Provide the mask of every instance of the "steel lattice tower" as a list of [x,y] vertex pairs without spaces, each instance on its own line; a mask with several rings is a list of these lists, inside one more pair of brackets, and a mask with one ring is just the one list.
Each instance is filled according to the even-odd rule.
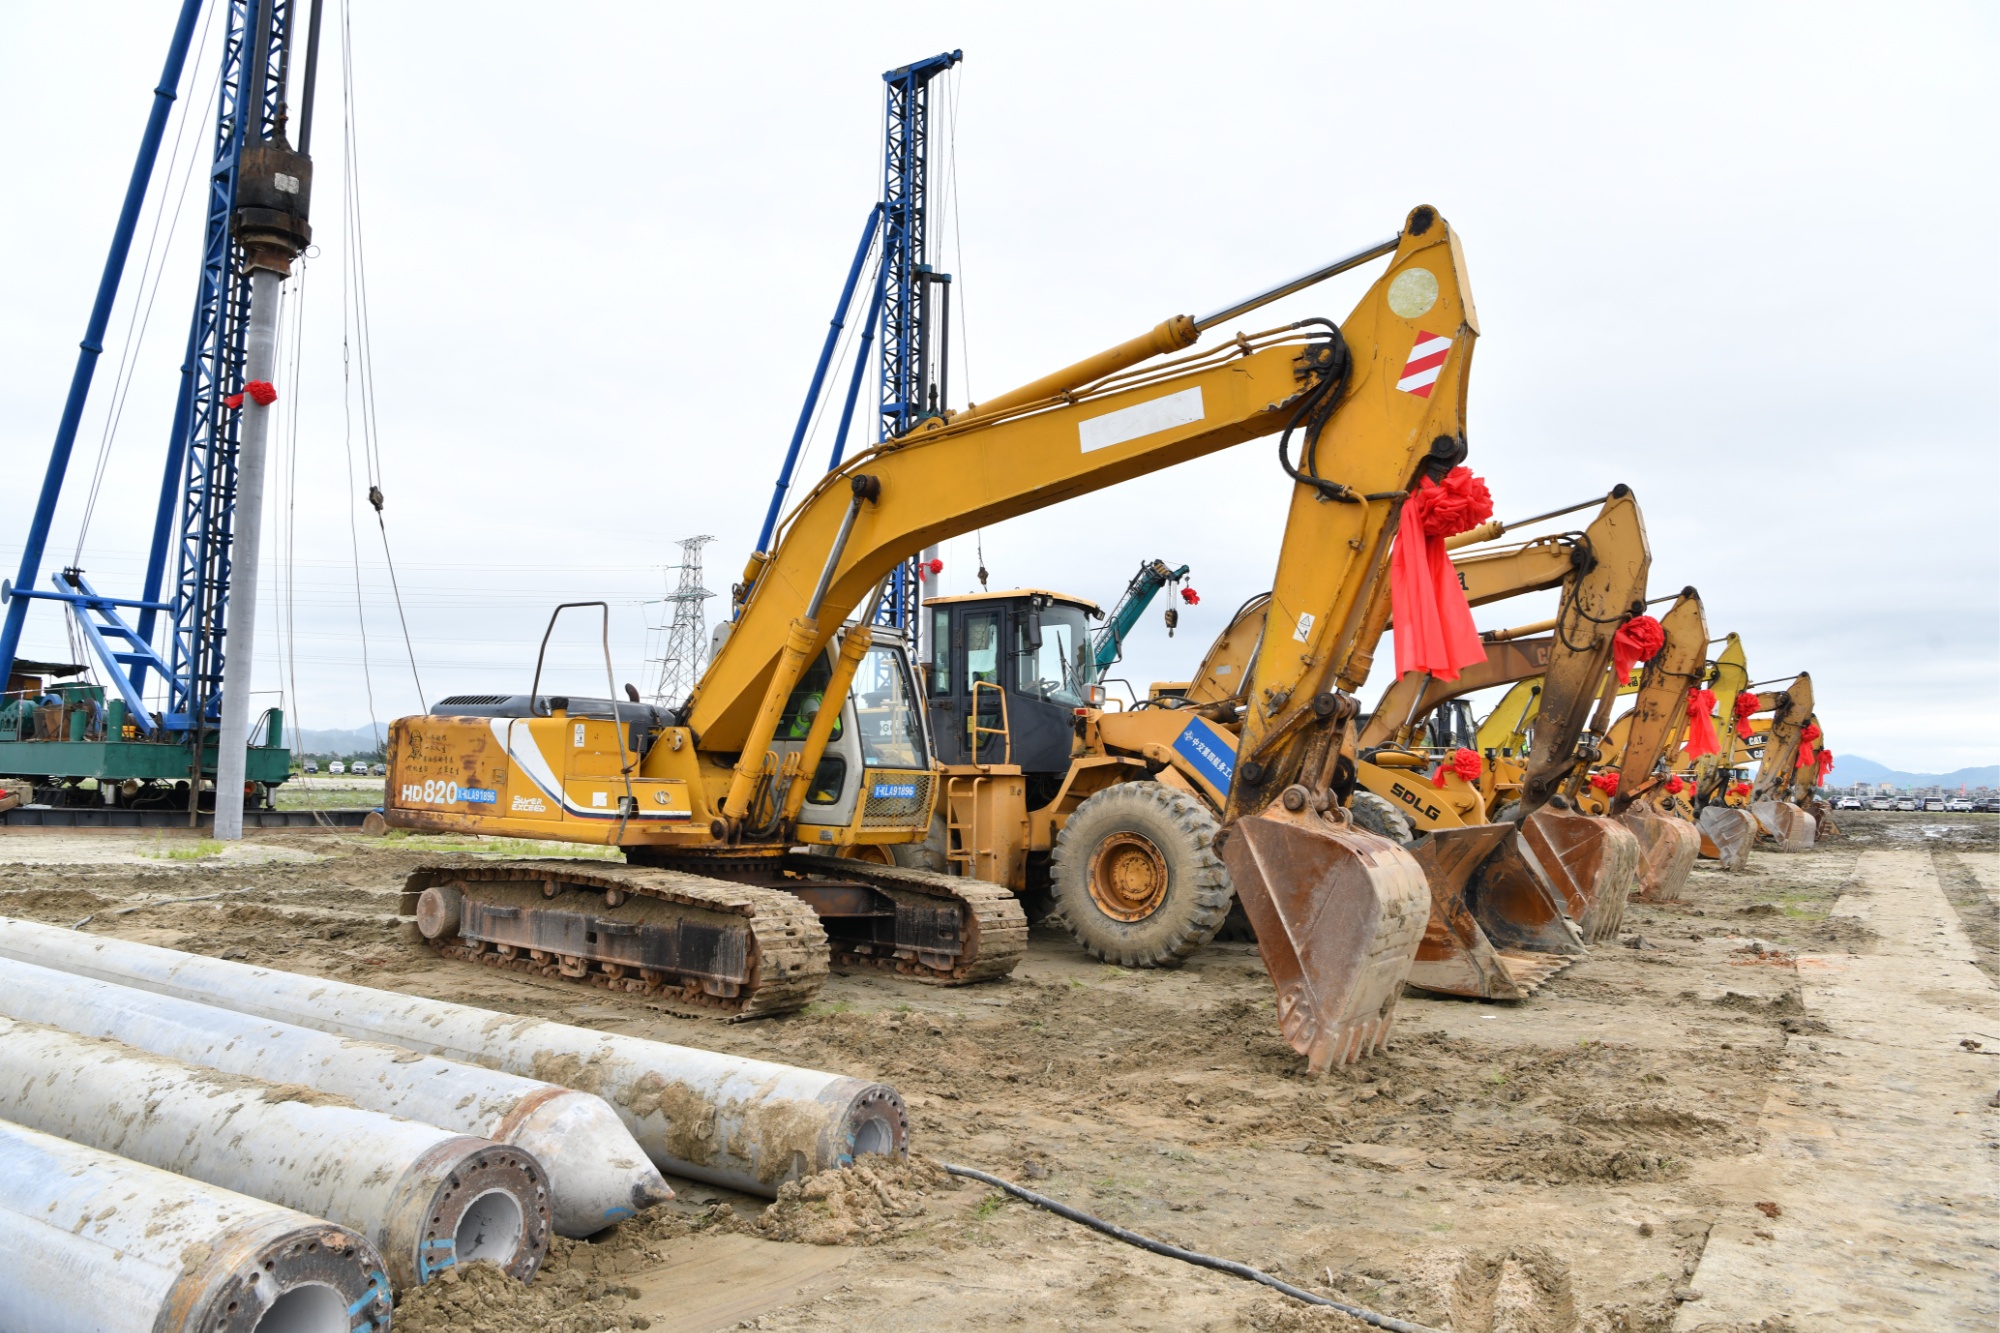
[[660,674],[653,701],[675,708],[690,695],[706,664],[709,644],[703,603],[714,594],[703,586],[701,550],[716,538],[711,535],[702,535],[680,540],[682,556],[676,588],[665,600],[671,609],[664,631],[665,639],[659,662]]

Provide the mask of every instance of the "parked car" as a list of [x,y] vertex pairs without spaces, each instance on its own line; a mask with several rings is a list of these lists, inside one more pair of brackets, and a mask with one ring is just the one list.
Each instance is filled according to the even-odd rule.
[[1974,810],[1973,802],[1965,798],[1950,798],[1945,801],[1944,806],[1945,811],[1949,813],[1968,813]]
[[2000,813],[2000,797],[1987,797],[1973,803],[1975,812],[1994,813]]
[[381,777],[386,776],[386,764],[379,762],[370,765],[368,771],[371,776]]
[[330,762],[328,769],[329,775],[344,775],[346,772],[346,767],[343,761],[335,760]]
[[1916,811],[1920,809],[1920,804],[1915,798],[1900,798],[1895,801],[1894,810],[1904,812]]
[[317,775],[319,772],[319,766],[316,760],[308,759],[304,763],[303,768],[303,772],[310,775]]
[[1893,809],[1895,804],[1891,798],[1883,797],[1871,798],[1867,804],[1868,809],[1876,811],[1888,811]]
[[1922,810],[1929,812],[1946,812],[1946,801],[1942,798],[1934,797],[1925,799],[1922,803]]
[[1835,810],[1860,810],[1864,808],[1863,803],[1860,799],[1853,797],[1841,797],[1835,803]]

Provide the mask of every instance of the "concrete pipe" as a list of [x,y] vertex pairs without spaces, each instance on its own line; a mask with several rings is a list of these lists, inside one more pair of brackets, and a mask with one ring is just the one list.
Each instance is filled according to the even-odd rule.
[[329,1220],[363,1233],[382,1253],[396,1288],[418,1285],[456,1263],[489,1260],[523,1281],[531,1280],[548,1248],[549,1218],[547,1178],[529,1153],[355,1107],[324,1094],[220,1074],[102,1040],[0,1018],[0,1118]]
[[327,1221],[0,1120],[0,1254],[5,1256],[5,1280],[0,1282],[0,1329],[39,1333],[388,1333],[391,1323],[390,1283],[381,1255],[363,1236]]
[[278,971],[0,917],[0,956],[237,1011],[503,1070],[600,1095],[611,1105],[653,1162],[665,1172],[771,1198],[786,1180],[850,1163],[858,1153],[902,1154],[907,1151],[907,1116],[901,1097],[887,1085],[834,1074],[645,1040]]
[[362,1108],[525,1149],[549,1176],[554,1230],[564,1236],[585,1237],[673,1195],[620,1120],[600,1098],[540,1081],[409,1052],[401,1047],[361,1041],[11,960],[0,958],[0,1016],[96,1038],[109,1038],[154,1054],[234,1075],[332,1093]]

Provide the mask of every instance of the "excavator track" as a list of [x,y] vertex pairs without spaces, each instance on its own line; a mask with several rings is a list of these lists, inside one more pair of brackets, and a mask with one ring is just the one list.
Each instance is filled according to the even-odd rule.
[[443,957],[472,961],[521,973],[570,980],[656,999],[668,1006],[738,1021],[798,1010],[814,998],[828,973],[828,938],[813,910],[792,894],[673,869],[550,859],[420,866],[405,881],[401,910],[414,915],[431,948]]
[[989,883],[939,873],[817,853],[786,853],[782,858],[756,857],[675,858],[649,851],[647,863],[746,880],[796,896],[818,913],[834,961],[840,965],[888,971],[916,981],[952,986],[976,983],[1010,974],[1025,954],[1028,930],[1024,909],[1011,891]]
[[[1011,973],[1025,955],[1028,938],[1027,917],[1017,897],[1009,890],[989,883],[925,870],[842,861],[836,874],[863,880],[896,901],[899,907],[935,908],[942,903],[956,903],[959,909],[962,952],[944,967],[922,958],[903,957],[905,950],[845,942],[837,933],[832,937],[835,960],[846,965],[875,968],[935,984],[956,986],[994,979]],[[794,857],[787,864],[797,870],[796,862],[822,862],[821,857]]]

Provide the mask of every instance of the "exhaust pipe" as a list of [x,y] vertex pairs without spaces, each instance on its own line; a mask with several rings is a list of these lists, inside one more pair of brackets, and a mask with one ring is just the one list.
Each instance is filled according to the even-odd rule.
[[103,1041],[0,1018],[0,1118],[347,1226],[365,1235],[382,1253],[396,1288],[417,1286],[458,1263],[485,1259],[524,1282],[532,1279],[548,1249],[549,1206],[546,1175],[530,1155],[517,1149],[348,1106],[325,1094],[227,1076]]
[[554,1082],[602,1096],[662,1172],[771,1198],[785,1181],[850,1163],[860,1153],[903,1156],[907,1151],[907,1113],[898,1092],[886,1085],[820,1071],[726,1055],[221,960],[0,917],[0,956],[244,1013]]
[[0,959],[0,1016],[91,1038],[107,1038],[156,1055],[232,1075],[311,1089],[345,1099],[361,1108],[524,1149],[542,1165],[550,1180],[554,1230],[566,1237],[585,1237],[674,1195],[609,1107],[598,1097],[515,1075],[410,1053],[395,1046],[349,1040],[318,1031],[146,992],[9,959]]
[[392,1295],[381,1255],[361,1235],[325,1221],[13,1124],[0,1122],[0,1251],[7,1259],[6,1281],[0,1283],[0,1328],[48,1333],[246,1333],[277,1328],[294,1333],[389,1333]]

